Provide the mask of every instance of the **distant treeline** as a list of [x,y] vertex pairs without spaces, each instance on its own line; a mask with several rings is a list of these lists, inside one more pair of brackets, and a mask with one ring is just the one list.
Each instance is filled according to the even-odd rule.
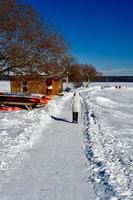
[[[133,76],[96,76],[92,82],[133,82]],[[7,75],[4,75],[0,76],[0,78],[1,82],[2,81],[6,80],[9,81],[11,77]]]
[[133,82],[133,76],[96,76],[94,82]]

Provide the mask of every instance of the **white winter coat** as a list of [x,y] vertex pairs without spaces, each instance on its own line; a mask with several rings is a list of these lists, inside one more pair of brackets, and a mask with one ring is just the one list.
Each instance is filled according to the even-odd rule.
[[81,97],[77,91],[72,98],[72,112],[80,112],[81,104],[83,105],[83,101]]

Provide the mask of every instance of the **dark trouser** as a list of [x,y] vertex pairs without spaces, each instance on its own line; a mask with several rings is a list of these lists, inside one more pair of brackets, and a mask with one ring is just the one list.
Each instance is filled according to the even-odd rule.
[[78,112],[74,112],[72,113],[73,117],[73,123],[78,123]]

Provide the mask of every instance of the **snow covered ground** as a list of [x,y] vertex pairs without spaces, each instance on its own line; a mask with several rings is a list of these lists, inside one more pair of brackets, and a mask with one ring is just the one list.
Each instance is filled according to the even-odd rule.
[[51,117],[54,113],[58,114],[62,107],[64,102],[69,98],[69,94],[68,96],[62,97],[55,97],[53,101],[52,99],[49,103],[48,106],[44,108],[40,108],[32,110],[31,111],[25,110],[14,112],[6,111],[8,112],[2,111],[0,113],[0,171],[3,175],[3,172],[7,172],[14,163],[17,158],[21,152],[26,149],[31,149],[32,147],[37,141],[42,131],[45,127],[45,126],[51,122]]
[[90,177],[92,181],[95,190],[97,194],[102,200],[109,199],[115,199],[126,200],[133,199],[133,103],[133,87],[130,86],[133,84],[123,84],[120,90],[113,87],[117,84],[113,84],[113,86],[108,88],[101,89],[100,87],[93,86],[86,100],[85,107],[85,147],[86,155],[88,159],[88,166],[91,172]]
[[49,103],[48,107],[29,111],[20,111],[15,113],[11,112],[1,112],[1,157],[0,193],[0,199],[3,200],[12,200],[10,199],[19,200],[60,200],[90,199],[92,200],[96,199],[96,195],[88,178],[89,172],[84,160],[86,160],[83,148],[83,133],[82,135],[83,127],[81,123],[79,125],[71,123],[71,98],[72,94],[68,93],[63,97],[57,97]]
[[61,97],[56,97],[44,108],[35,109],[31,111],[26,110],[14,112],[0,112],[0,199],[3,200],[42,200],[89,200],[129,200],[133,199],[133,135],[132,131],[133,121],[133,84],[121,83],[116,84],[121,85],[121,89],[115,88],[116,83],[107,85],[111,87],[100,88],[105,84],[99,83],[92,83],[88,89],[82,88],[78,89],[81,93],[85,103],[84,114],[84,119],[81,124],[76,125],[71,123],[71,101],[72,93],[68,93]]

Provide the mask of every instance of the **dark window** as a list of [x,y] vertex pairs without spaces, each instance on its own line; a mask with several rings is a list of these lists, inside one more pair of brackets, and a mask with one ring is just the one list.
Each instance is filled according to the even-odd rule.
[[28,90],[28,86],[27,81],[23,81],[22,84],[22,92],[27,92]]
[[23,86],[27,86],[27,81],[23,81],[22,84]]

